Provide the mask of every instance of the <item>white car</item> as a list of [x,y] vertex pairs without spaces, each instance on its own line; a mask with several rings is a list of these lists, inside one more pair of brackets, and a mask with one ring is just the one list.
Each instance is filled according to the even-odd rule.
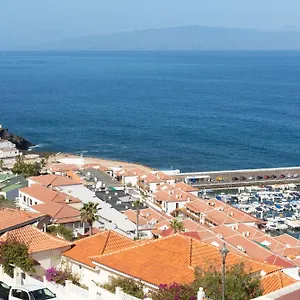
[[55,294],[50,291],[49,289],[42,286],[19,286],[17,287],[11,287],[10,291],[9,292],[8,300],[21,300],[19,299],[26,300],[46,300],[50,299],[54,300],[58,300],[58,299]]
[[298,174],[294,174],[293,177],[296,178],[298,177]]

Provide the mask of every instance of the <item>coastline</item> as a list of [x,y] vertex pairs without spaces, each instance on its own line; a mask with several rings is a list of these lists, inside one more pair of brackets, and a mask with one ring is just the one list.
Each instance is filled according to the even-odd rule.
[[114,168],[118,167],[127,168],[139,168],[145,171],[150,172],[157,170],[149,166],[143,165],[138,163],[119,160],[111,159],[106,159],[99,157],[82,156],[71,153],[58,152],[42,151],[23,151],[24,154],[37,154],[41,156],[39,157],[43,157],[49,154],[49,158],[46,166],[48,167],[51,165],[55,164],[56,162],[68,159],[71,160],[77,160],[82,159],[84,160],[84,164],[97,164],[101,165],[105,167]]

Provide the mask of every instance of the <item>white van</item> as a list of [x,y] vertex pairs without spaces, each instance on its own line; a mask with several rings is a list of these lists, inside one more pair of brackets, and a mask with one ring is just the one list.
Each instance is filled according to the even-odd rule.
[[54,300],[58,300],[58,299],[55,294],[50,291],[49,289],[42,286],[37,286],[31,285],[33,286],[25,286],[11,287],[10,291],[9,292],[8,300],[21,300],[19,299],[26,300],[46,300],[50,299]]

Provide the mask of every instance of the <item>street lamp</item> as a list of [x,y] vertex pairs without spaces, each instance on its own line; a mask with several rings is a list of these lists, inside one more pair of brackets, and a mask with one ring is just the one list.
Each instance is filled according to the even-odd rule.
[[221,248],[220,252],[222,256],[222,268],[223,266],[222,273],[222,300],[225,300],[225,268],[227,253],[228,255],[229,251],[227,248],[225,243],[224,242],[222,249]]

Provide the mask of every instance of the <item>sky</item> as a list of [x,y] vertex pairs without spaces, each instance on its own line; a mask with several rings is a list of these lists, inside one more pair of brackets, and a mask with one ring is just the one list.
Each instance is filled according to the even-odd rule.
[[264,30],[291,29],[300,30],[300,0],[187,0],[62,0],[0,0],[0,48],[9,48],[40,44],[69,38],[95,34],[104,34],[124,31],[192,25],[262,29]]

